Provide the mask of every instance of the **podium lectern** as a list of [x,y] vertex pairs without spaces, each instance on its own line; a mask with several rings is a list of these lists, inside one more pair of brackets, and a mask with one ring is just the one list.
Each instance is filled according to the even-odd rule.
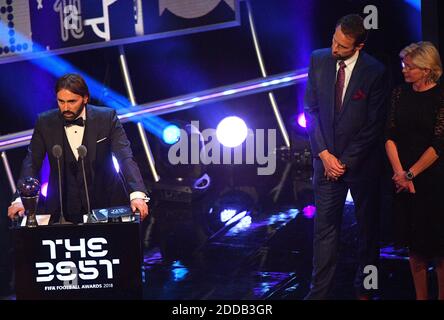
[[17,228],[13,230],[15,246],[15,265],[16,293],[17,299],[142,299],[141,266],[141,250],[139,224],[135,222],[121,222],[119,223],[101,223],[77,225],[68,224],[64,225],[39,226],[34,228]]

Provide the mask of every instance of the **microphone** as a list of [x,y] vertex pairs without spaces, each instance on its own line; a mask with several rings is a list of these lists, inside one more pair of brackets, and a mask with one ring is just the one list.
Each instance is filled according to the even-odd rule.
[[62,147],[59,145],[54,145],[52,148],[52,155],[57,159],[58,173],[58,186],[59,192],[60,212],[60,216],[58,224],[70,224],[70,222],[66,222],[63,211],[62,189],[61,176],[61,172],[60,159],[62,155]]
[[62,154],[62,149],[60,145],[54,145],[52,149],[52,153],[54,157],[58,160],[59,160]]
[[80,161],[81,159],[83,177],[87,203],[87,219],[86,223],[91,223],[95,222],[93,221],[91,212],[89,196],[87,184],[86,177],[84,162],[84,158],[86,157],[87,153],[87,149],[84,145],[80,145],[77,149],[79,155]]

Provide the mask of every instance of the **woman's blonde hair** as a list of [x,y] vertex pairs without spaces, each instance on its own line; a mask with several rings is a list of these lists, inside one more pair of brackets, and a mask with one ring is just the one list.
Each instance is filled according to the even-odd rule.
[[425,41],[421,42],[413,43],[401,50],[399,55],[402,59],[408,56],[412,59],[412,61],[418,68],[431,70],[427,77],[426,82],[437,82],[442,74],[442,66],[439,53],[438,51],[432,43]]

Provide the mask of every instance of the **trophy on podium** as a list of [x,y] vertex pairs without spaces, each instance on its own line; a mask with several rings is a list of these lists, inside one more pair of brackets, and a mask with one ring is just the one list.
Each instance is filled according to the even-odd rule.
[[26,227],[34,227],[38,226],[36,215],[40,189],[40,184],[38,180],[32,177],[27,177],[18,184],[17,188],[25,210],[25,215],[27,216],[26,223]]

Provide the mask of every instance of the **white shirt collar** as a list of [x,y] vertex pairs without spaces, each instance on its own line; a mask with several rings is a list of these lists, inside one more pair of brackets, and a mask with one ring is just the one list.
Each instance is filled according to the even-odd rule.
[[[346,60],[344,60],[346,67],[348,67],[355,64],[359,56],[360,50],[358,50],[354,53],[355,54]],[[337,66],[339,66],[339,64],[340,60],[337,61]]]

